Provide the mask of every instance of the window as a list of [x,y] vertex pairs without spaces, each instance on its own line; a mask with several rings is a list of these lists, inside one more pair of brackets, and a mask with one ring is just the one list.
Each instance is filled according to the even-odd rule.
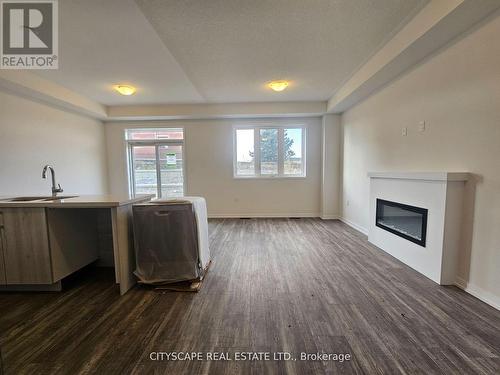
[[183,129],[160,128],[158,129],[130,129],[126,130],[126,139],[128,147],[129,166],[130,186],[130,190],[133,195],[140,194],[154,194],[158,198],[170,198],[179,197],[184,195],[184,160],[183,156],[184,142],[184,134]]
[[238,175],[245,176],[251,176],[255,175],[254,148],[254,129],[236,129],[236,144],[237,142],[236,151],[236,168]]
[[288,126],[284,127],[272,126],[263,126],[259,127],[235,127],[234,132],[234,177],[305,177],[306,173],[305,169],[305,128],[302,126]]

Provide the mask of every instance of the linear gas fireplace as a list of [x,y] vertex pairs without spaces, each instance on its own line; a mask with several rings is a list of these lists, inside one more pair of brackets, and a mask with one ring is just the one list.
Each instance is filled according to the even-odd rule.
[[380,199],[376,199],[376,226],[424,247],[426,246],[426,235],[428,210],[423,208],[403,204]]

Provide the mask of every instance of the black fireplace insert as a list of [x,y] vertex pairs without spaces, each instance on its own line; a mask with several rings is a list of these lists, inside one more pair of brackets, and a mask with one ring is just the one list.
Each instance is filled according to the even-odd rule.
[[426,234],[428,210],[424,208],[417,207],[380,199],[376,200],[376,226],[424,247],[426,246]]

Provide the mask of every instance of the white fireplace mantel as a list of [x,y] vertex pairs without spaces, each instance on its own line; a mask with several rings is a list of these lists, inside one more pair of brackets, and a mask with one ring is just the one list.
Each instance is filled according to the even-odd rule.
[[401,179],[416,180],[439,181],[467,181],[469,178],[469,173],[463,172],[369,172],[367,176],[371,178],[390,179]]
[[[458,258],[462,252],[461,236],[462,226],[462,211],[465,182],[469,179],[470,174],[465,172],[370,172],[370,204],[369,241],[381,249],[438,283],[444,285],[455,283],[456,277]],[[398,236],[375,225],[376,207],[376,199],[381,199],[428,209],[427,226],[427,241],[424,247]]]

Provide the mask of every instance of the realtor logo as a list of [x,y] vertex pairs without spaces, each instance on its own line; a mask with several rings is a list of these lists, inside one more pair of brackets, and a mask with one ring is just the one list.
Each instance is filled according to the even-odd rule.
[[2,25],[0,30],[1,34],[0,68],[5,69],[58,69],[58,23],[57,0],[43,0],[39,1],[31,0],[1,0],[0,4]]

